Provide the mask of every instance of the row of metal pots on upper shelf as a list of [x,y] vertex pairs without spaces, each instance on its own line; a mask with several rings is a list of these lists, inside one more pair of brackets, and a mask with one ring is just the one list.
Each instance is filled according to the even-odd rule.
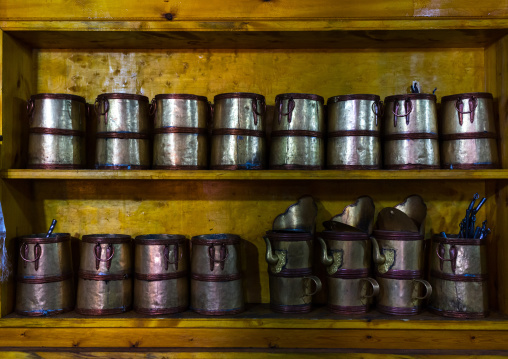
[[[442,97],[439,138],[436,99],[435,95],[419,93],[387,96],[383,105],[378,95],[345,95],[328,98],[326,127],[323,97],[312,94],[289,93],[278,95],[275,100],[275,110],[272,124],[269,169],[325,169],[325,137],[327,137],[326,167],[330,169],[378,169],[382,167],[381,154],[381,133],[383,141],[383,169],[436,169],[441,168],[470,169],[498,168],[498,159],[492,95],[488,93],[467,93]],[[98,96],[93,107],[97,120],[95,169],[149,169],[151,164],[151,129],[150,116],[154,116],[153,169],[207,169],[209,163],[211,169],[267,169],[266,120],[266,104],[264,96],[252,93],[228,93],[215,96],[213,106],[209,104],[206,97],[186,94],[159,94],[149,103],[148,97],[132,94],[106,93]],[[28,102],[28,112],[30,120],[29,155],[28,167],[32,168],[67,169],[85,168],[85,121],[87,106],[85,99],[76,95],[58,94],[39,94],[31,96]],[[212,117],[211,131],[211,146],[208,145],[209,121]]]

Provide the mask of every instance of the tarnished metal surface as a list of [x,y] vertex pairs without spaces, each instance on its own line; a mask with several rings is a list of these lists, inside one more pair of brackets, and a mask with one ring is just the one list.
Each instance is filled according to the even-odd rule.
[[20,245],[18,263],[16,305],[15,310],[18,314],[32,316],[46,316],[61,313],[72,310],[74,306],[75,296],[73,281],[73,273],[70,235],[66,233],[54,233],[48,239],[45,234],[39,234],[24,236],[19,239]]
[[443,168],[456,169],[482,169],[499,168],[499,161],[497,149],[497,141],[493,138],[471,138],[469,139],[459,139],[444,141],[442,141],[441,146],[442,162]]
[[313,233],[315,228],[315,221],[318,209],[316,204],[312,196],[303,196],[298,201],[298,202],[289,206],[285,212],[279,215],[274,219],[272,227],[273,231],[282,230],[299,230],[311,233]]
[[446,239],[439,234],[433,237],[430,255],[430,280],[435,290],[429,302],[431,310],[441,315],[462,318],[475,318],[487,316],[489,311],[488,298],[487,242],[485,239],[459,238],[455,235],[447,235]]
[[380,230],[392,231],[409,232],[419,232],[419,229],[417,223],[405,213],[395,208],[391,207],[384,207],[378,214],[376,225],[376,228]]
[[375,212],[375,206],[373,201],[371,197],[367,196],[361,196],[352,204],[345,207],[341,214],[339,214],[333,217],[332,221],[343,223],[361,230],[365,233],[370,234],[373,228]]
[[372,248],[375,267],[376,277],[397,278],[408,278],[423,277],[424,250],[423,252],[424,242],[423,237],[418,233],[390,231],[374,230],[371,238],[373,247]]
[[327,272],[329,276],[334,276],[346,278],[358,277],[360,276],[364,277],[368,275],[370,271],[371,253],[371,245],[368,234],[364,233],[358,233],[323,231],[318,239],[321,245],[321,261],[327,268]]
[[65,169],[82,168],[86,163],[85,150],[85,132],[86,102],[84,98],[75,95],[59,94],[38,94],[30,97],[27,104],[29,123],[28,168]]
[[274,117],[272,124],[270,158],[270,168],[277,169],[321,169],[324,165],[324,139],[323,137],[325,128],[323,98],[317,95],[292,93],[277,95],[276,100]]
[[209,117],[209,107],[207,98],[202,96],[175,94],[157,94],[152,102],[152,111],[155,115],[154,155],[153,164],[155,168],[168,169],[207,169],[207,121]]
[[375,279],[367,277],[361,278],[336,278],[329,276],[327,277],[328,285],[328,293],[327,306],[329,310],[335,313],[344,315],[366,313],[372,303],[372,297],[379,295],[379,285]]
[[298,275],[311,274],[312,270],[313,254],[313,236],[309,233],[294,233],[288,232],[280,233],[268,231],[264,237],[266,244],[266,259],[269,265],[269,272],[282,275]]
[[[312,295],[313,295],[321,290],[322,284],[318,277],[312,275],[300,277],[282,277],[269,275],[270,299],[270,307],[274,312],[289,313],[300,313],[309,312],[311,309]],[[315,288],[311,287],[314,282]]]
[[436,168],[438,168],[440,163],[438,137],[436,96],[427,94],[409,94],[385,97],[385,111],[383,124],[384,144],[384,167],[391,169]]
[[381,126],[382,105],[379,96],[373,95],[346,95],[344,96],[336,96],[328,99],[328,128],[327,167],[334,169],[376,169],[381,167],[381,153],[379,133]]
[[212,234],[192,237],[191,276],[191,306],[194,311],[207,315],[223,315],[237,313],[244,310],[240,256],[240,236],[232,234]]
[[95,234],[82,236],[80,264],[76,312],[87,315],[102,315],[119,313],[129,310],[132,304],[132,256],[131,239],[129,235],[107,234]]
[[95,167],[101,169],[147,169],[150,165],[150,150],[148,116],[148,98],[140,95],[107,93],[99,95],[95,102],[95,112],[97,116],[97,134]]
[[428,298],[432,293],[432,288],[429,282],[422,279],[396,279],[377,277],[376,278],[379,284],[380,291],[376,301],[376,309],[382,313],[396,315],[414,315],[420,313],[422,309],[422,304],[423,300]]
[[262,169],[266,167],[266,157],[265,122],[266,105],[264,96],[250,93],[229,93],[217,95],[214,99],[213,124],[211,150],[211,169]]
[[188,278],[189,254],[185,236],[178,235],[152,234],[136,237],[135,258],[134,303],[134,309],[141,313],[150,315],[175,313],[185,310],[188,305]]
[[393,207],[403,212],[412,219],[414,220],[417,225],[420,234],[423,235],[425,234],[425,221],[427,213],[427,207],[422,197],[418,195],[409,195],[405,200],[398,204]]

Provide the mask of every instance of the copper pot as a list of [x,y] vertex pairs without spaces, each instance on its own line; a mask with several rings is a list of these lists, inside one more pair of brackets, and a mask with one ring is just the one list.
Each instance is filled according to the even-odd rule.
[[28,316],[45,316],[67,312],[73,309],[75,300],[70,233],[54,233],[48,239],[44,233],[24,236],[19,239],[20,244],[17,277],[16,313]]
[[150,169],[150,139],[148,119],[149,107],[148,97],[140,95],[117,93],[106,93],[98,96],[95,101],[95,111],[97,116],[96,155],[95,168],[100,169]]
[[375,278],[379,282],[380,291],[376,303],[376,309],[382,313],[394,315],[414,315],[419,314],[422,310],[422,306],[423,300],[429,298],[432,293],[432,287],[429,282],[419,278],[407,279],[397,279],[382,277]]
[[183,235],[154,234],[150,235],[136,236],[135,242],[134,310],[142,314],[153,315],[170,314],[184,311],[188,308],[189,296],[188,276],[189,256],[187,241]]
[[270,169],[322,169],[324,166],[324,150],[325,146],[324,137],[325,126],[324,115],[324,99],[320,96],[311,94],[289,93],[277,95],[275,101],[275,112],[273,120],[271,136],[270,161]]
[[157,169],[182,169],[195,170],[207,168],[207,121],[209,117],[209,107],[207,98],[202,96],[183,94],[159,94],[152,100],[151,111],[155,115],[154,154],[153,166]]
[[381,157],[380,134],[382,110],[382,104],[378,95],[359,94],[357,95],[342,95],[329,98],[327,102],[328,122],[327,165],[328,169],[381,169]]
[[[282,313],[305,313],[311,311],[312,296],[321,290],[322,284],[318,277],[311,275],[288,277],[279,276],[269,273],[270,303],[270,307],[272,311]],[[313,281],[315,284],[315,289],[310,288]]]
[[85,132],[86,102],[83,97],[67,94],[61,94],[41,93],[43,94],[32,95],[28,101],[27,106],[29,121],[28,168],[43,169],[77,169],[84,168],[86,162],[85,149]]
[[85,315],[102,315],[123,313],[131,309],[132,303],[132,260],[131,237],[127,235],[113,234],[95,234],[82,236],[81,252],[77,297],[76,312]]
[[192,237],[191,274],[191,309],[198,313],[208,315],[219,315],[236,314],[244,311],[244,304],[240,258],[240,237],[233,234],[212,234]]
[[493,97],[491,93],[464,93],[442,97],[441,104],[442,114],[440,124],[442,160],[443,168],[458,169],[490,169],[499,167],[499,162],[497,148],[497,138],[494,120]]
[[488,298],[487,243],[486,239],[458,238],[454,235],[447,235],[447,239],[439,235],[435,235],[432,242],[430,265],[431,269],[430,278],[434,291],[429,301],[429,309],[437,314],[449,317],[464,318],[481,318],[489,315]]
[[213,124],[211,150],[211,168],[231,170],[242,169],[264,169],[266,164],[265,116],[266,112],[266,105],[264,96],[252,93],[226,93],[214,96]]
[[328,282],[328,293],[327,308],[332,312],[339,314],[346,315],[367,313],[372,303],[372,297],[379,295],[379,285],[375,279],[369,277],[353,278],[334,277],[329,275],[327,278]]

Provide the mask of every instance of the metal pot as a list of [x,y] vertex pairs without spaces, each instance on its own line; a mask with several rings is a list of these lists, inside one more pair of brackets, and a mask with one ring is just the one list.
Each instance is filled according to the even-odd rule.
[[264,169],[266,165],[266,156],[265,123],[266,105],[264,96],[252,93],[227,93],[214,96],[213,125],[211,151],[211,169],[218,169],[233,170],[240,169]]
[[[318,277],[311,275],[291,277],[287,277],[272,275],[270,272],[269,277],[270,299],[270,307],[272,311],[280,313],[305,313],[310,311],[311,309],[312,296],[321,290],[322,284]],[[315,289],[313,292],[310,285],[313,281],[315,284]]]
[[372,297],[379,295],[379,285],[376,280],[369,277],[355,278],[344,278],[334,277],[329,275],[327,278],[328,282],[328,293],[327,308],[332,312],[339,314],[346,315],[367,313],[372,303]]
[[447,239],[437,234],[433,239],[431,248],[430,277],[434,292],[429,301],[429,309],[437,314],[449,317],[464,318],[481,318],[489,315],[488,300],[487,242],[485,239],[459,238],[453,235],[447,235]]
[[382,110],[382,104],[378,95],[359,94],[357,95],[345,95],[332,97],[327,100],[328,123],[327,168],[332,169],[348,169],[352,170],[361,169],[381,169],[381,158],[380,133]]
[[499,167],[496,129],[494,121],[493,96],[489,93],[465,93],[448,96],[444,96],[441,101],[442,114],[440,124],[442,160],[443,168],[458,169],[490,169]]
[[182,169],[195,170],[207,168],[207,120],[209,116],[209,107],[207,98],[202,96],[183,94],[159,94],[152,100],[151,113],[155,115],[154,155],[153,166],[157,169]]
[[[422,301],[428,298],[432,293],[432,287],[429,282],[422,279],[415,278],[413,279],[395,279],[383,277],[377,277],[380,289],[377,299],[376,309],[382,313],[394,315],[414,315],[419,314],[422,310]],[[425,294],[422,294],[424,287],[425,289]]]
[[368,234],[360,232],[347,232],[323,231],[318,239],[321,245],[321,261],[326,267],[328,276],[342,278],[350,278],[367,277],[370,271],[371,253],[371,244]]
[[271,134],[270,169],[322,169],[324,166],[324,140],[323,135],[325,130],[324,113],[324,99],[320,96],[311,94],[289,93],[277,95],[275,101],[275,111]]
[[132,94],[112,93],[98,95],[95,101],[95,111],[97,115],[96,154],[95,169],[150,169],[150,140],[148,119],[149,109],[149,102],[146,96]]
[[269,265],[269,273],[281,276],[300,276],[312,274],[313,248],[313,238],[312,234],[303,232],[285,232],[267,231],[264,238],[266,245],[266,260]]
[[27,103],[27,108],[29,120],[28,168],[41,169],[77,169],[84,168],[86,162],[85,149],[85,133],[86,101],[83,97],[67,94],[59,94],[43,93],[31,96]]
[[417,232],[409,232],[378,230],[374,230],[371,238],[376,278],[391,278],[398,279],[423,278],[424,251],[424,237]]
[[43,233],[20,237],[20,244],[17,277],[17,293],[15,310],[17,314],[29,316],[44,316],[58,314],[73,310],[75,300],[70,233],[54,233],[49,238]]
[[104,315],[121,313],[130,310],[132,305],[132,260],[131,237],[127,235],[115,234],[94,234],[82,236],[79,276],[77,296],[76,312],[85,315]]
[[149,315],[158,315],[175,313],[184,311],[188,308],[189,298],[188,273],[189,253],[186,239],[184,235],[151,234],[136,237],[135,244],[134,308],[136,312]]
[[384,144],[384,167],[388,169],[439,169],[440,165],[437,120],[436,99],[435,95],[418,93],[418,94],[395,95],[386,97],[383,126]]
[[240,236],[232,234],[212,234],[192,237],[191,274],[191,307],[195,312],[206,315],[227,315],[236,314],[244,311],[244,304],[240,258]]

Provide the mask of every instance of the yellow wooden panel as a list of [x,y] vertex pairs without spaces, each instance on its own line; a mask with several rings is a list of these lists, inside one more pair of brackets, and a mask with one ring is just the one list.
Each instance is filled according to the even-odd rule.
[[160,1],[152,0],[144,1],[141,7],[139,2],[134,0],[126,0],[121,2],[111,1],[89,0],[85,2],[70,2],[63,0],[51,0],[43,2],[32,0],[15,1],[11,0],[3,0],[0,4],[0,19],[42,19],[46,20],[63,19],[102,20],[129,19],[146,19],[167,21],[163,14],[172,13],[174,21],[189,20],[266,19],[302,19],[325,18],[392,18],[413,16],[413,0],[365,0],[361,2],[354,2],[346,0],[335,1],[319,0],[280,0],[276,1],[264,0],[251,1],[245,0],[205,1],[206,0],[184,1],[170,0]]
[[477,1],[473,0],[452,1],[446,0],[414,0],[414,16],[431,17],[506,17],[508,14],[508,1],[502,0]]

